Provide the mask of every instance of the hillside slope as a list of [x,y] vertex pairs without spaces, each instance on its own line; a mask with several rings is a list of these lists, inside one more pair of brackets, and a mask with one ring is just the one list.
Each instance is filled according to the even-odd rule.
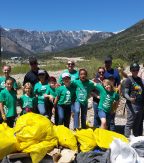
[[[98,58],[101,58],[106,55],[111,55],[116,58],[123,58],[127,60],[142,59],[144,59],[144,19],[127,29],[99,43],[97,43],[89,45],[84,45],[77,48],[66,50],[62,52],[53,54],[56,56],[70,56],[68,57],[77,56],[82,56],[89,57],[94,56]],[[48,55],[52,55],[50,54],[45,54]]]

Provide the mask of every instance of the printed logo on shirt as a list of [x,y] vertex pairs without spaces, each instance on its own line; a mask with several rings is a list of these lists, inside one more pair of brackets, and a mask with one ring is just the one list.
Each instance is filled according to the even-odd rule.
[[30,106],[32,102],[32,99],[28,99],[28,100],[24,102],[24,107]]
[[4,112],[7,116],[8,112],[8,109],[4,104]]
[[83,89],[79,88],[78,91],[78,97],[79,101],[86,101],[87,96],[87,92],[86,89]]
[[67,91],[66,94],[66,98],[64,103],[66,104],[70,104],[71,102],[71,95],[70,91]]
[[1,88],[5,88],[5,82],[4,80],[1,84]]
[[106,108],[112,107],[111,106],[111,97],[108,93],[103,103],[103,107]]
[[46,90],[46,86],[42,86],[41,89],[42,92],[45,92]]

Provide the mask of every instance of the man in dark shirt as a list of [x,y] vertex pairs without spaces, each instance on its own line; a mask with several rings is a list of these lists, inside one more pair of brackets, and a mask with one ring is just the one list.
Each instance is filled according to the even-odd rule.
[[125,136],[128,137],[131,135],[131,130],[133,130],[134,137],[135,136],[141,136],[142,134],[143,129],[142,125],[143,121],[143,107],[144,101],[143,103],[144,95],[144,87],[142,81],[142,80],[139,76],[138,78],[138,74],[140,67],[137,63],[132,63],[130,66],[130,70],[132,74],[132,76],[127,78],[125,82],[124,96],[126,99],[127,117],[127,121],[125,127]]
[[[28,82],[30,82],[32,85],[33,86],[39,81],[38,76],[38,71],[39,69],[37,59],[33,56],[29,58],[29,62],[31,70],[26,74],[24,78],[23,85]],[[46,79],[48,80],[49,79],[49,75],[46,71]]]
[[112,57],[109,56],[105,58],[105,71],[104,75],[105,79],[109,79],[109,76],[113,75],[115,82],[114,84],[117,88],[120,84],[120,78],[119,71],[115,68],[114,70],[112,67]]

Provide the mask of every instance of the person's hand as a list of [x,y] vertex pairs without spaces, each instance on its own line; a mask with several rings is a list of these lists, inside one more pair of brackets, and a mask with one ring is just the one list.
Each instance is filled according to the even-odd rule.
[[135,103],[136,99],[137,98],[134,97],[130,98],[131,103]]
[[56,88],[60,86],[59,82],[58,84],[57,82],[55,85]]
[[6,121],[7,119],[5,114],[2,114],[2,117],[3,121]]
[[44,98],[49,98],[49,95],[45,94],[44,93]]
[[50,95],[49,94],[49,99],[52,103],[54,101],[54,97]]

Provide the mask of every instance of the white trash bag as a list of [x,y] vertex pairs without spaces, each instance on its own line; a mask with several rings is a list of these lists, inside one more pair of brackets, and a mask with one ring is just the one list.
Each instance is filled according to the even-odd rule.
[[115,139],[111,144],[110,146],[111,152],[110,157],[111,163],[144,163],[144,160],[139,157],[134,148],[133,148],[128,144],[124,142],[119,139]]

